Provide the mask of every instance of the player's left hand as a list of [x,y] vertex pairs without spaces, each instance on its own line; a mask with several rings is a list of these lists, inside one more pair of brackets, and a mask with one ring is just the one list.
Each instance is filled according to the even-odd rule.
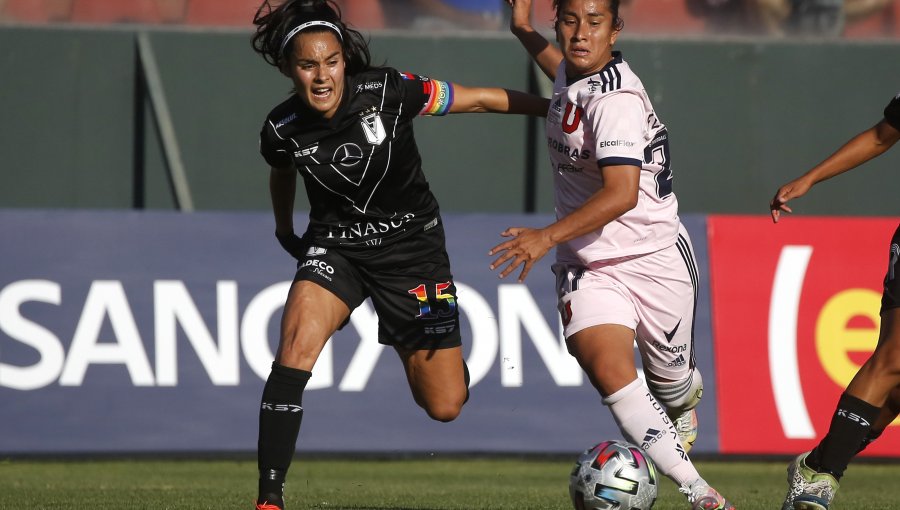
[[511,237],[512,239],[497,245],[488,252],[491,256],[499,254],[499,257],[489,266],[493,271],[508,262],[508,265],[500,270],[499,278],[504,278],[521,265],[524,265],[518,279],[520,283],[524,281],[534,264],[540,259],[552,248],[553,244],[545,230],[520,227],[511,227],[500,234],[504,237]]

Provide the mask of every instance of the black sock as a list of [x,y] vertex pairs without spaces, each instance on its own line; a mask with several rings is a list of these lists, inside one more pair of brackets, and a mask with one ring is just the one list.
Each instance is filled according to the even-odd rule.
[[816,471],[830,473],[837,479],[841,478],[850,461],[860,449],[860,446],[868,435],[874,422],[880,414],[881,409],[844,392],[839,399],[836,411],[832,419],[828,433],[810,454],[807,458],[807,465]]
[[858,449],[857,453],[861,452],[868,447],[868,445],[878,439],[882,434],[884,430],[871,429],[863,440]]
[[258,501],[283,506],[283,492],[284,480],[295,450],[303,413],[302,396],[304,389],[312,374],[308,371],[294,369],[274,363],[263,392],[259,418],[258,467],[260,472]]

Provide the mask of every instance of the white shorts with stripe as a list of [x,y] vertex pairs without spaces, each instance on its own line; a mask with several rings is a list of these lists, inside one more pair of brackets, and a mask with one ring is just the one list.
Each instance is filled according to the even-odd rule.
[[695,366],[693,328],[699,275],[690,239],[682,224],[676,243],[669,247],[652,253],[594,263],[588,267],[559,263],[552,265],[556,276],[559,305],[566,338],[588,327],[606,324],[619,324],[634,330],[645,371],[658,377],[675,381],[685,379]]

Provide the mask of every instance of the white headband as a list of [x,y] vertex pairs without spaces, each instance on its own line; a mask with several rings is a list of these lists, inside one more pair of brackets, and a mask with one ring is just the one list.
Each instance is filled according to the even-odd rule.
[[293,29],[284,37],[280,50],[283,53],[286,46],[292,37],[301,31],[312,26],[323,26],[329,28],[335,32],[343,43],[343,38],[340,29],[335,24],[325,21],[314,20],[301,24]]

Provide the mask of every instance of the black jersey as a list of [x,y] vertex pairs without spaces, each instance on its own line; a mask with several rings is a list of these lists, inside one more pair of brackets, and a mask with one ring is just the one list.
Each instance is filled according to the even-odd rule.
[[326,119],[306,106],[296,94],[274,108],[267,117],[260,136],[260,152],[270,165],[277,168],[296,167],[303,178],[311,209],[306,238],[317,245],[354,247],[379,246],[432,227],[438,223],[438,205],[423,174],[420,155],[413,136],[412,119],[419,114],[443,114],[449,106],[452,89],[445,83],[387,68],[376,68],[346,78],[343,96],[339,107],[331,119]]
[[897,94],[884,110],[884,117],[887,122],[896,129],[900,130],[900,94]]

